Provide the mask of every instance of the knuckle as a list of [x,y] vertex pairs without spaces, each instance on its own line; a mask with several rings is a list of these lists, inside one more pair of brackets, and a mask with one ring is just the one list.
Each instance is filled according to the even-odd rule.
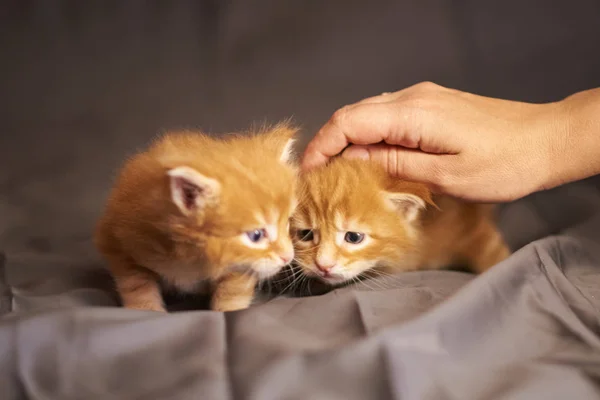
[[407,105],[407,111],[413,118],[417,118],[421,117],[422,113],[430,107],[431,103],[430,98],[426,95],[420,94],[416,94],[418,95],[413,96],[407,100],[406,107]]
[[331,119],[332,123],[337,126],[342,126],[345,122],[347,119],[350,108],[349,106],[345,106],[335,111]]
[[421,91],[427,92],[436,90],[440,88],[440,86],[430,81],[424,81],[419,83],[414,87]]
[[415,85],[415,90],[412,90],[404,99],[404,104],[412,109],[419,110],[423,110],[434,109],[441,99],[442,91],[440,86],[431,82],[423,82]]
[[410,165],[406,158],[407,157],[400,157],[396,156],[395,159],[394,164],[394,168],[390,170],[394,176],[398,177],[399,178],[407,177],[407,175],[410,175]]
[[431,110],[435,110],[437,102],[439,101],[439,97],[437,92],[425,91],[417,91],[405,97],[403,106],[404,106],[405,111],[410,113],[417,117],[422,117],[422,114]]
[[[321,127],[315,136],[315,138],[321,139],[323,137],[327,135],[327,132],[328,128],[326,124],[325,126]],[[307,148],[307,149],[311,148],[310,149],[314,148],[315,144],[315,140],[313,140],[308,143]]]
[[389,174],[397,177],[400,173],[398,155],[396,150],[390,147],[388,147],[385,152],[384,157],[385,166]]

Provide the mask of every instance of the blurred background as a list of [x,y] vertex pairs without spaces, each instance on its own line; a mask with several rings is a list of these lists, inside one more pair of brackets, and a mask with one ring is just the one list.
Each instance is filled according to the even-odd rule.
[[92,264],[97,257],[89,239],[115,173],[127,155],[147,144],[157,134],[168,129],[192,127],[215,133],[244,129],[254,122],[273,121],[291,116],[304,129],[300,149],[338,107],[384,91],[394,91],[424,80],[488,96],[536,102],[554,101],[580,90],[600,86],[600,0],[553,1],[549,0],[417,0],[409,1],[307,0],[85,1],[7,0],[0,2],[0,249],[10,254],[53,254]]

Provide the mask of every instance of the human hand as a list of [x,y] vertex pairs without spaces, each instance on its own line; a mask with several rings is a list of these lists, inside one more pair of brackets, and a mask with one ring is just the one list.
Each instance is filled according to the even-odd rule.
[[385,93],[339,109],[308,145],[302,161],[303,170],[326,164],[328,159],[341,153],[345,157],[371,159],[383,165],[389,173],[400,178],[426,183],[436,192],[474,201],[489,202],[509,201],[562,182],[557,178],[560,166],[555,160],[561,157],[567,148],[569,124],[568,112],[563,103],[533,104],[484,97],[446,88],[430,83],[422,83],[394,93]]

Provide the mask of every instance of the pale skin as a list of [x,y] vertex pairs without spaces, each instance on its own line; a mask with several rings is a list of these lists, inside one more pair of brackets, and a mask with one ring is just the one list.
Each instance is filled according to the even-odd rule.
[[338,110],[310,142],[303,156],[302,165],[304,170],[325,164],[333,156],[370,159],[382,164],[389,173],[400,178],[428,184],[436,192],[472,201],[489,202],[503,202],[515,200],[531,193],[589,177],[600,173],[600,88],[580,92],[554,103],[536,104],[490,98],[446,88],[429,82],[418,84],[400,91],[368,98]]

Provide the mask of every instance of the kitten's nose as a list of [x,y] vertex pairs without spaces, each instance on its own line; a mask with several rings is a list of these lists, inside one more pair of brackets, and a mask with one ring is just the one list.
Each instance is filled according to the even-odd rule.
[[318,269],[322,272],[326,273],[330,270],[336,265],[332,263],[330,264],[321,264],[317,262],[315,264]]
[[284,254],[280,254],[279,256],[282,261],[285,265],[289,264],[292,261],[293,257],[293,253],[286,253]]

